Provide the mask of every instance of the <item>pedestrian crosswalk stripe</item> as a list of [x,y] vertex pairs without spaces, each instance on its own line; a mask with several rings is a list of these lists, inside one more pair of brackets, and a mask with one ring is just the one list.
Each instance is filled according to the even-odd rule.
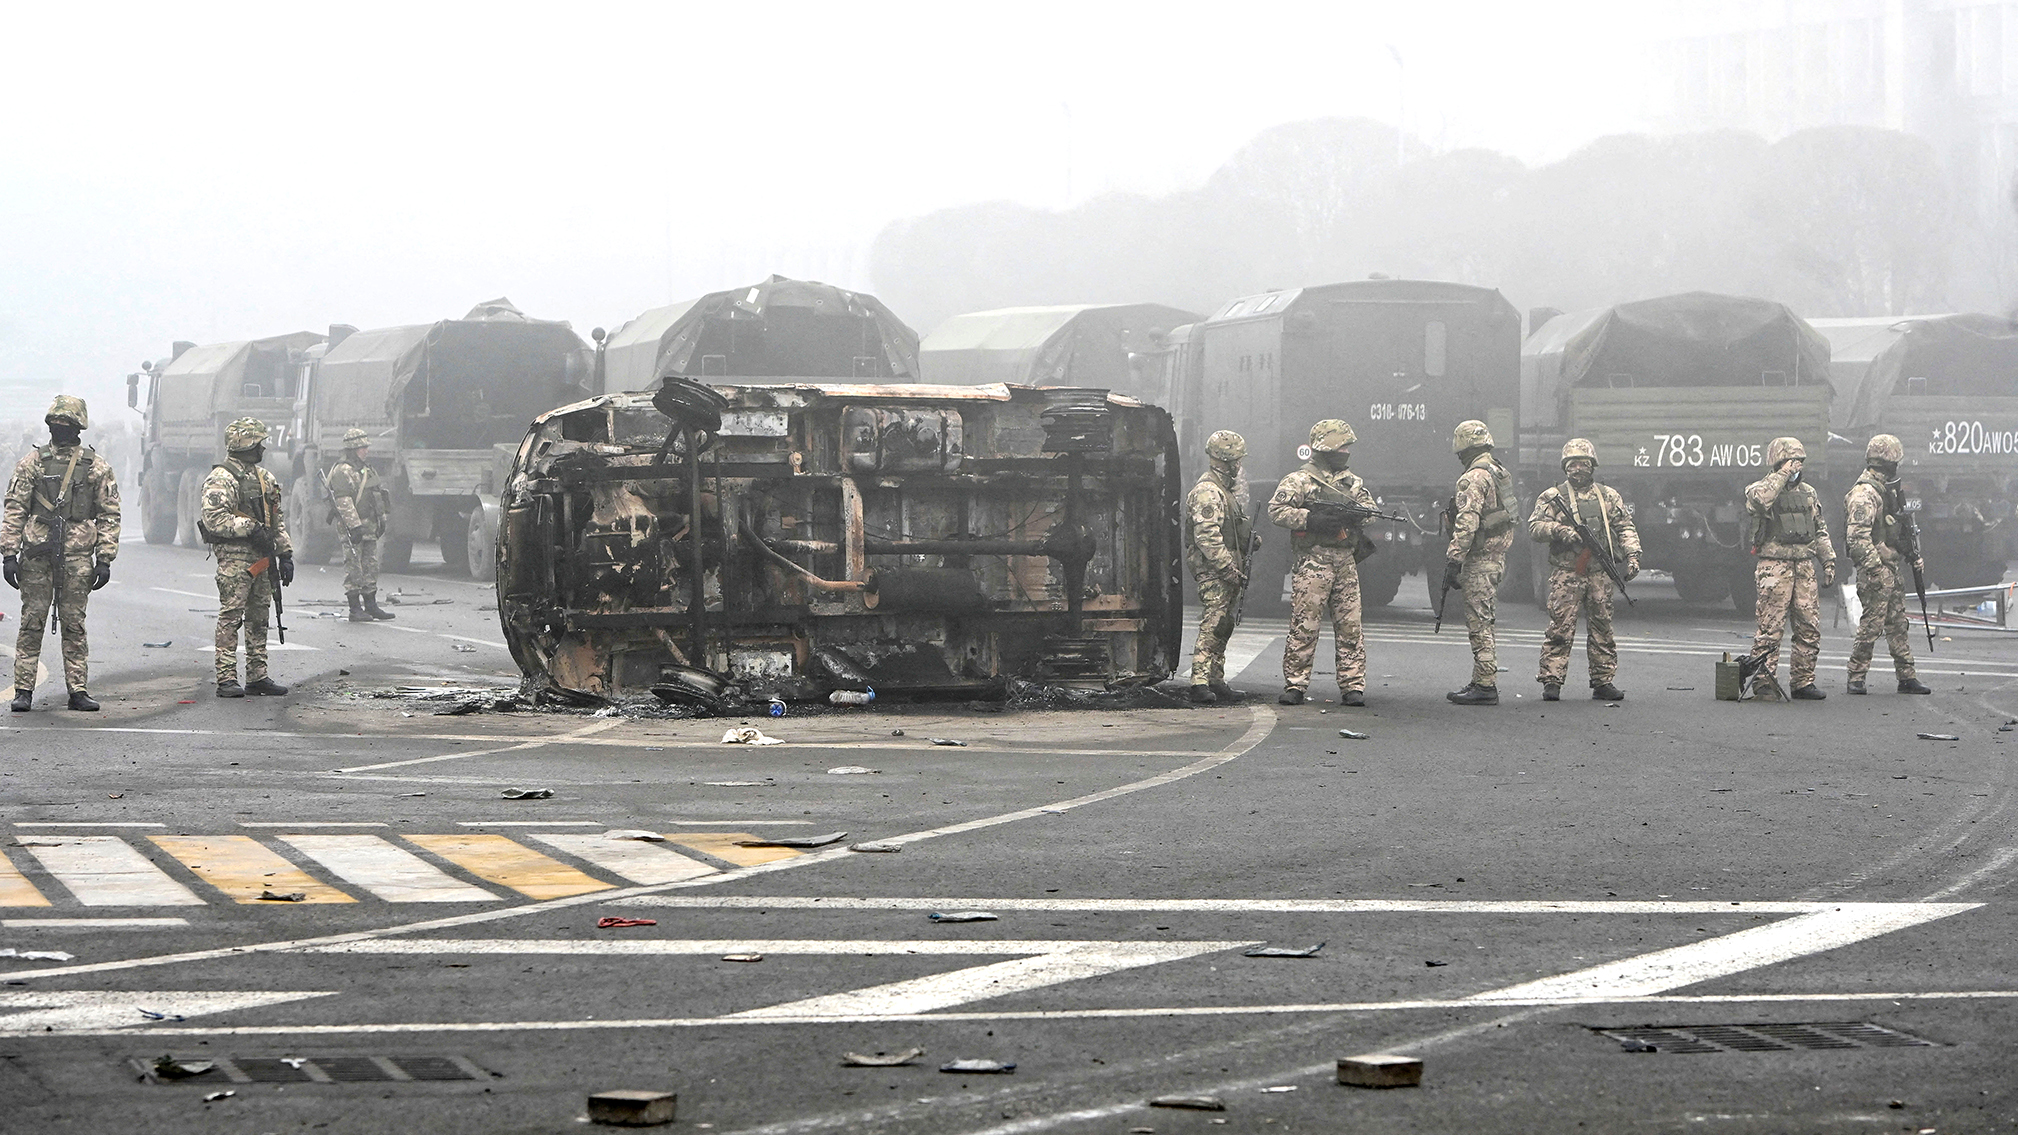
[[169,876],[117,835],[22,835],[16,841],[25,848],[85,906],[205,905],[204,900]]
[[0,907],[46,907],[52,904],[5,856],[0,856]]
[[411,842],[488,882],[506,886],[534,899],[553,899],[607,889],[612,886],[504,836],[481,834],[459,834],[437,835],[416,834],[405,837]]
[[632,883],[647,885],[676,882],[717,873],[718,869],[659,844],[630,840],[610,840],[599,834],[575,833],[537,833],[528,836],[613,873]]
[[356,901],[351,895],[318,880],[250,836],[228,835],[220,836],[151,836],[152,841],[207,883],[239,903],[258,903],[263,893],[302,894],[304,903],[350,903]]
[[737,841],[756,839],[750,833],[681,833],[667,836],[669,841],[739,866],[754,866],[791,858],[802,853],[788,848],[752,848],[735,846]]
[[279,837],[342,879],[362,887],[383,900],[399,902],[486,902],[498,897],[491,892],[453,878],[417,856],[376,835],[336,835],[294,834]]

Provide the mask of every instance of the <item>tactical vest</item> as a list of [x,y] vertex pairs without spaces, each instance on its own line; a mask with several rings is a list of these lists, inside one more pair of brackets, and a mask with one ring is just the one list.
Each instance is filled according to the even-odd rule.
[[48,445],[37,449],[41,459],[41,469],[29,507],[30,514],[47,517],[57,515],[57,500],[62,499],[62,516],[68,521],[83,521],[95,516],[95,496],[89,489],[89,472],[96,457],[94,450],[81,446],[76,447],[75,461],[71,456],[59,454],[55,445]]
[[1570,486],[1565,484],[1564,491],[1575,504],[1575,512],[1580,523],[1594,535],[1600,536],[1604,541],[1606,553],[1617,559],[1618,553],[1613,538],[1609,516],[1601,495],[1595,485],[1589,498],[1578,497]]
[[[1300,471],[1310,475],[1322,491],[1319,500],[1325,503],[1359,505],[1359,501],[1353,496],[1354,478],[1350,471],[1342,470],[1335,474],[1310,461],[1301,466]],[[1356,531],[1342,540],[1330,532],[1321,534],[1307,530],[1292,535],[1292,547],[1298,546],[1299,540],[1304,542],[1304,546],[1349,547],[1354,549],[1355,561],[1363,560],[1377,549],[1363,533]]]
[[[237,484],[237,498],[234,509],[238,514],[250,517],[260,524],[268,523],[263,485],[257,466],[249,471],[242,471],[228,463],[212,467],[228,472]],[[214,534],[199,519],[198,526],[199,534],[207,544],[248,544],[251,538]]]
[[1503,535],[1514,527],[1515,519],[1512,506],[1515,502],[1513,480],[1511,474],[1495,460],[1489,460],[1488,468],[1493,480],[1493,498],[1489,506],[1481,510],[1478,533],[1480,538],[1490,539]]
[[1775,501],[1753,542],[1755,547],[1775,543],[1796,545],[1811,542],[1816,534],[1814,510],[1808,505],[1809,495],[1796,489],[1783,491]]
[[1879,514],[1872,522],[1872,539],[1874,544],[1891,547],[1903,553],[1903,524],[1895,507],[1898,503],[1895,499],[1890,486],[1880,474],[1868,469],[1859,479],[1859,483],[1871,486],[1878,494],[1880,505]]
[[[1210,484],[1221,493],[1229,521],[1226,542],[1227,549],[1237,561],[1245,562],[1251,544],[1252,524],[1233,491],[1222,485],[1216,480],[1208,480]],[[1196,548],[1195,534],[1188,523],[1183,526],[1183,540],[1186,551]],[[364,515],[360,496],[360,517]]]
[[[389,495],[381,484],[376,483],[375,471],[366,463],[353,464],[347,460],[341,460],[331,467],[332,475],[339,469],[349,469],[356,478],[358,486],[354,498],[354,505],[360,520],[368,522],[385,516],[389,511]],[[334,508],[335,495],[331,494],[331,520],[333,524],[337,517]]]

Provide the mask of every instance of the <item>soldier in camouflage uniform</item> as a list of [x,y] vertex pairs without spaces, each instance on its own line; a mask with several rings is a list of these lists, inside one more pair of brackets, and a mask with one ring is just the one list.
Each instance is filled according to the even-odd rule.
[[1601,542],[1628,581],[1638,575],[1641,546],[1633,520],[1619,492],[1595,481],[1596,455],[1592,441],[1572,437],[1561,452],[1565,483],[1545,489],[1538,497],[1527,526],[1532,540],[1549,546],[1548,612],[1551,621],[1545,634],[1538,677],[1545,701],[1558,701],[1568,670],[1579,611],[1585,615],[1588,679],[1595,699],[1617,702],[1625,696],[1613,683],[1619,661],[1613,633],[1613,582],[1565,517],[1566,512]]
[[1515,537],[1517,503],[1511,474],[1493,457],[1493,438],[1483,422],[1469,419],[1455,427],[1452,448],[1464,470],[1456,484],[1449,514],[1451,533],[1442,585],[1461,591],[1465,601],[1467,625],[1474,662],[1470,683],[1446,696],[1453,703],[1467,705],[1497,705],[1496,590],[1504,576],[1505,557]]
[[[46,621],[53,602],[61,627],[61,648],[69,709],[95,712],[101,707],[88,694],[88,653],[86,611],[89,592],[105,586],[118,551],[121,522],[119,490],[111,465],[80,440],[90,421],[83,399],[58,395],[45,416],[52,441],[23,455],[16,465],[5,498],[4,521],[0,521],[0,573],[22,596],[22,617],[17,639],[11,712],[30,711]],[[59,515],[66,524],[58,568],[52,523]]]
[[1899,437],[1879,433],[1867,445],[1867,468],[1846,496],[1846,541],[1850,559],[1857,565],[1856,586],[1862,610],[1847,668],[1847,691],[1858,696],[1866,693],[1866,680],[1878,635],[1884,633],[1892,656],[1899,694],[1931,694],[1931,689],[1917,679],[1905,606],[1905,580],[1913,569],[1924,574],[1924,564],[1906,559],[1907,545],[1897,475],[1904,448]]
[[[293,581],[294,567],[278,481],[260,466],[268,431],[261,421],[248,417],[233,421],[226,429],[227,462],[214,467],[203,483],[199,529],[214,551],[220,606],[215,632],[217,697],[238,699],[248,694],[275,696],[287,694],[289,688],[273,681],[268,673],[267,639],[275,573],[283,586]],[[237,649],[242,627],[246,660],[244,686],[238,680]]]
[[1378,506],[1362,479],[1346,470],[1355,434],[1346,422],[1334,419],[1317,422],[1311,429],[1309,461],[1281,480],[1266,509],[1271,522],[1290,531],[1294,560],[1291,578],[1291,621],[1282,665],[1285,687],[1278,701],[1286,706],[1304,703],[1322,623],[1329,610],[1335,641],[1335,670],[1343,706],[1363,706],[1366,664],[1361,619],[1361,595],[1356,566],[1374,547],[1360,533],[1361,518],[1340,510],[1348,505],[1371,511]]
[[1210,465],[1186,497],[1186,563],[1197,585],[1202,611],[1194,654],[1189,699],[1195,703],[1239,702],[1241,696],[1224,681],[1225,649],[1235,625],[1235,613],[1247,582],[1247,569],[1253,549],[1252,526],[1238,493],[1240,463],[1248,451],[1243,437],[1233,431],[1217,431],[1205,443]]
[[343,436],[344,455],[328,472],[326,485],[332,500],[345,554],[345,589],[352,623],[395,619],[394,615],[381,609],[377,602],[379,559],[378,542],[385,530],[388,497],[375,470],[366,461],[369,445],[365,430],[353,427]]
[[1782,639],[1790,616],[1794,625],[1790,674],[1793,699],[1822,700],[1827,696],[1814,685],[1820,642],[1819,591],[1835,582],[1834,553],[1817,491],[1801,477],[1806,452],[1797,438],[1783,437],[1770,441],[1766,458],[1773,471],[1745,488],[1750,550],[1759,559],[1755,568],[1757,632],[1750,660],[1753,670],[1751,694],[1779,700],[1776,673]]

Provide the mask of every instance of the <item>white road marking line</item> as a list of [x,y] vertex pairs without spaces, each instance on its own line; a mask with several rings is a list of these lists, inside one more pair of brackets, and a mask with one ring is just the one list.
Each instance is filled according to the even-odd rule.
[[420,628],[401,626],[389,626],[382,629],[403,633],[420,634],[426,634],[431,633]]
[[[1328,900],[1270,899],[1106,899],[765,896],[653,896],[621,900],[621,904],[701,909],[986,910],[1136,912],[1261,913],[1644,914],[1804,914],[1851,909],[1890,910],[1922,904],[1803,901],[1725,902],[1702,900],[1520,900],[1350,899]],[[1956,913],[1980,904],[1946,904],[1942,913]]]
[[180,917],[142,918],[28,918],[0,919],[0,927],[27,929],[71,929],[136,930],[157,929],[188,926],[188,920]]
[[337,828],[388,827],[386,822],[336,821],[240,821],[236,824],[241,827],[262,829],[271,828],[299,828],[303,827],[322,828]]
[[1557,998],[1645,996],[1827,951],[1975,908],[1981,904],[1861,903],[1806,914],[1681,946],[1659,950],[1610,963],[1474,995],[1472,999],[1484,1001],[1527,1001]]
[[[315,945],[364,940],[459,927],[530,916],[669,889],[706,886],[728,880],[805,867],[856,854],[840,846],[757,866],[688,880],[559,899],[530,902],[500,909],[418,921],[364,931],[307,938],[278,940],[104,962],[0,972],[0,980],[32,975],[44,978],[119,971],[291,950]],[[1249,705],[1250,726],[1243,734],[1215,753],[1166,773],[1056,803],[914,833],[899,838],[914,842],[1030,819],[1056,811],[1122,797],[1179,781],[1237,760],[1268,737],[1277,716],[1267,705]]]
[[[1049,940],[980,939],[976,940],[794,939],[455,939],[403,938],[309,947],[302,953],[396,955],[505,955],[538,954],[613,956],[715,956],[727,953],[763,953],[767,955],[924,956],[1031,956],[1068,952],[1087,947],[1121,947],[1156,946],[1164,943],[1069,939]],[[1244,947],[1252,943],[1244,942],[1180,942],[1176,945],[1211,947],[1200,953]]]
[[610,840],[599,834],[575,833],[528,833],[528,838],[547,844],[637,884],[664,884],[719,874],[718,869],[662,844],[632,840]]
[[1236,630],[1229,640],[1225,655],[1224,674],[1240,677],[1263,654],[1269,651],[1283,636],[1279,634],[1264,632],[1253,632]]
[[[1106,1019],[1374,1013],[1420,1010],[1454,1010],[1621,1005],[1829,1004],[1903,1001],[2018,1000],[2018,989],[1944,991],[1632,996],[1504,1000],[1448,999],[1210,1006],[1176,1006],[1013,1011],[955,1011],[854,1018],[861,1023],[957,1024],[961,1023]],[[72,1030],[70,1036],[122,1035],[160,1037],[232,1036],[298,1036],[696,1028],[748,1025],[833,1024],[832,1017],[719,1017],[325,1024],[159,1027],[100,1031]],[[39,1027],[27,1030],[0,1027],[0,1039],[44,1036]],[[9,1026],[11,1019],[0,1016],[0,1026]],[[134,994],[105,994],[130,998]]]
[[501,650],[509,650],[507,644],[498,641],[455,634],[439,633],[438,637],[492,647]]
[[2001,848],[1996,851],[1984,866],[1963,876],[1954,883],[1925,897],[1924,901],[1938,901],[1949,898],[1971,888],[1985,879],[2002,871],[2018,859],[2018,848]]
[[117,835],[25,835],[16,837],[16,842],[27,849],[84,906],[128,906],[205,905],[205,901],[168,875]]
[[157,822],[59,822],[51,821],[23,822],[17,821],[12,824],[16,827],[43,828],[163,828],[165,824]]
[[457,821],[457,826],[470,827],[537,827],[560,826],[605,826],[602,822],[589,820],[513,820],[511,821]]
[[548,745],[569,743],[612,728],[621,723],[621,719],[611,718],[569,732],[489,749],[479,749],[336,769],[340,773],[356,773],[468,758],[543,747]]
[[216,592],[204,593],[199,593],[157,586],[152,586],[150,590],[207,600],[217,598]]
[[175,1016],[198,1016],[332,996],[334,991],[288,992],[254,991],[0,991],[0,1035],[14,1036],[67,1034],[87,1029],[96,1034],[127,1031],[117,1026],[147,1024],[139,1009]]
[[413,854],[376,835],[336,835],[292,834],[279,837],[345,881],[362,887],[388,902],[493,902],[499,897],[489,891],[455,879]]
[[[299,651],[316,651],[320,648],[296,642],[281,643],[270,640],[267,646],[268,652]],[[194,651],[215,653],[216,648],[214,643],[206,643],[194,647]]]

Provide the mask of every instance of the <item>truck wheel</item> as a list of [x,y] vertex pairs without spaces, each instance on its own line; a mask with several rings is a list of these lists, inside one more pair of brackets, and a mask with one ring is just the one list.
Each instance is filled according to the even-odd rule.
[[313,499],[309,478],[297,478],[289,497],[288,514],[291,534],[296,545],[298,558],[307,563],[327,564],[339,549],[334,526],[322,523],[322,516],[315,511],[319,503]]
[[404,536],[387,536],[381,547],[381,570],[388,572],[407,572],[411,565],[413,544],[413,538]]
[[[1716,566],[1677,566],[1673,570],[1674,585],[1680,598],[1686,602],[1703,604],[1716,603],[1731,594],[1731,577],[1724,574]],[[1744,589],[1748,594],[1752,589],[1748,581]]]
[[1359,574],[1362,607],[1384,606],[1392,603],[1398,592],[1403,575],[1399,564],[1380,564],[1378,556],[1363,562],[1364,571]]
[[1727,586],[1735,609],[1746,618],[1754,618],[1756,614],[1757,588],[1754,563],[1749,562],[1730,568],[1727,578]]
[[194,469],[185,470],[178,476],[176,484],[176,512],[175,529],[178,541],[183,547],[200,548],[203,543],[197,528],[197,523],[201,509],[201,497],[202,479]]
[[171,544],[175,539],[178,519],[175,496],[166,476],[157,471],[148,475],[142,482],[140,497],[143,533],[146,542],[155,545]]
[[473,579],[480,583],[495,579],[497,568],[497,536],[499,516],[499,509],[480,498],[478,506],[471,511],[466,540],[469,572]]
[[469,577],[471,565],[469,544],[466,524],[456,525],[452,531],[445,519],[436,538],[445,569],[450,575]]

